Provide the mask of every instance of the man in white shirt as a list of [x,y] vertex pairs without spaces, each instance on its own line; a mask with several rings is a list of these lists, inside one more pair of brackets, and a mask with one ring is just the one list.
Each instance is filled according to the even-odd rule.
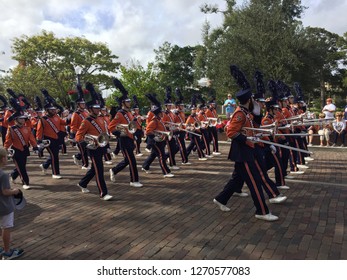
[[334,114],[336,110],[336,106],[333,104],[332,103],[332,99],[330,98],[329,97],[326,101],[326,105],[324,107],[322,111],[325,115],[325,119],[332,119],[334,118]]

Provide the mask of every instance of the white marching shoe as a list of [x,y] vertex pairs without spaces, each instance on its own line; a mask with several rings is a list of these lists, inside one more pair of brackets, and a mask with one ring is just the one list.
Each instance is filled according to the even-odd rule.
[[131,186],[139,188],[143,186],[144,185],[139,182],[130,182],[130,186]]
[[256,213],[255,218],[267,221],[275,221],[279,219],[278,216],[276,216],[270,213],[263,215],[257,215]]
[[227,212],[231,210],[231,209],[219,202],[215,199],[213,199],[213,203],[217,205],[221,211]]

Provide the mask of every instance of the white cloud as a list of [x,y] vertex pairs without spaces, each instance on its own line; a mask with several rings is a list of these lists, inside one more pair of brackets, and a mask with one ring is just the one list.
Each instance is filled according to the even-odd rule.
[[[90,40],[107,43],[112,52],[120,57],[120,62],[124,63],[132,59],[140,61],[144,65],[155,58],[153,49],[158,49],[165,41],[182,46],[201,44],[201,29],[206,19],[210,22],[212,26],[220,25],[222,21],[222,14],[206,15],[200,12],[199,7],[204,3],[218,4],[221,9],[225,9],[225,0],[142,0],[130,0],[126,1],[120,0],[34,0],[30,1],[20,0],[0,0],[0,5],[7,12],[2,14],[2,22],[0,26],[0,52],[5,51],[5,55],[0,55],[0,69],[6,69],[17,64],[10,59],[11,55],[10,49],[13,37],[19,37],[24,34],[30,36],[40,33],[42,29],[54,32],[57,37],[76,36],[83,36]],[[333,32],[341,34],[347,31],[342,29],[347,26],[343,13],[347,10],[347,0],[303,0],[303,5],[310,6],[303,19],[304,25],[321,26]]]

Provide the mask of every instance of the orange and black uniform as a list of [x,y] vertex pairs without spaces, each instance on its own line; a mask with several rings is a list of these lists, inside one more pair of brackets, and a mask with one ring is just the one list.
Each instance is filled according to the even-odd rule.
[[[79,185],[83,188],[87,188],[88,183],[92,180],[95,175],[96,181],[100,196],[100,197],[104,197],[108,192],[105,181],[104,176],[103,156],[106,152],[106,147],[98,147],[95,149],[88,149],[89,154],[92,163],[91,167],[82,179],[80,180]],[[89,134],[94,136],[98,136],[102,133],[107,133],[107,125],[103,118],[99,117],[90,116],[83,120],[75,136],[76,142],[80,143],[80,142],[84,141],[84,135]]]
[[43,168],[46,169],[52,164],[52,175],[60,175],[59,160],[59,150],[61,143],[61,139],[59,139],[59,134],[61,130],[61,126],[66,124],[66,122],[60,118],[57,114],[53,116],[46,115],[39,119],[37,126],[36,138],[40,144],[43,139],[50,140],[50,145],[46,148],[49,153],[49,155],[45,163],[42,164]]
[[14,181],[19,175],[24,185],[29,185],[29,178],[26,169],[27,158],[30,154],[29,149],[29,144],[37,151],[37,144],[35,139],[29,127],[23,125],[23,126],[14,125],[8,128],[4,145],[5,149],[9,149],[10,148],[14,150],[14,154],[13,159],[15,165],[15,169],[11,173],[10,175]]
[[253,127],[253,123],[252,116],[246,107],[239,106],[235,111],[227,127],[226,132],[227,136],[232,139],[231,149],[229,153],[229,159],[235,162],[234,170],[231,178],[225,186],[222,192],[215,197],[217,201],[225,205],[231,197],[234,192],[240,192],[240,185],[245,181],[250,191],[256,210],[256,214],[261,215],[269,214],[269,210],[265,202],[264,195],[261,187],[262,183],[261,177],[257,168],[255,159],[254,144],[247,139],[247,136],[253,136],[253,131],[249,130],[243,130],[244,127]]
[[[83,120],[85,120],[88,116],[89,115],[87,111],[83,109],[78,109],[72,114],[71,118],[70,129],[70,133],[69,138],[71,139],[75,139],[76,134]],[[88,154],[86,148],[86,142],[81,141],[83,142],[77,142],[77,146],[80,152],[76,154],[75,157],[78,160],[82,160],[82,166],[87,167],[89,163],[88,160]]]
[[[271,153],[270,152],[268,157],[266,157],[267,165],[268,169],[270,169],[273,165],[275,169],[275,176],[276,186],[284,186],[285,184],[285,178],[286,171],[283,169],[285,168],[283,163],[282,154],[282,149],[284,148],[276,147],[276,152],[275,154]],[[273,115],[268,112],[262,120],[262,125],[265,125],[264,126],[276,123],[275,118]],[[282,139],[282,142],[286,140],[284,136],[279,136],[281,137],[273,137],[272,142],[276,142],[280,139]]]
[[205,149],[207,155],[211,155],[210,146],[210,142],[211,142],[207,125],[208,120],[206,115],[204,111],[202,110],[201,110],[198,115],[198,118],[199,120],[202,124],[202,126],[200,130],[202,135],[202,139]]
[[177,127],[175,127],[169,124],[166,122],[175,123],[175,114],[169,110],[164,110],[162,120],[164,124],[165,124],[169,127],[172,127],[174,135],[171,140],[166,139],[168,152],[167,151],[166,156],[169,160],[169,165],[172,166],[176,166],[176,163],[175,156],[179,150],[179,148],[177,142],[177,137],[179,133]]
[[141,141],[142,143],[142,138],[144,135],[142,128],[142,122],[141,115],[139,114],[134,113],[133,116],[134,116],[134,120],[136,123],[136,130],[134,134],[134,138],[136,147],[136,154],[140,154],[141,152],[140,147]]
[[[196,147],[198,154],[199,158],[204,158],[205,156],[203,151],[202,150],[202,144],[199,136],[195,135],[196,134],[189,133],[190,141],[190,143],[187,148],[187,153],[188,157],[189,155],[194,148],[195,147]],[[189,115],[186,121],[186,127],[190,126],[194,126],[194,123],[199,122],[199,119],[196,113]],[[193,131],[196,133],[200,134],[200,129],[198,129]]]
[[143,163],[142,168],[146,170],[149,170],[151,164],[157,156],[158,157],[159,163],[161,168],[164,175],[171,173],[171,171],[167,165],[166,160],[165,150],[166,140],[164,136],[155,137],[156,131],[163,131],[163,132],[167,131],[166,127],[162,120],[161,120],[159,116],[155,116],[148,124],[146,128],[146,134],[148,138],[148,143],[151,147],[151,153]]
[[[178,133],[177,142],[181,156],[182,160],[182,164],[184,164],[188,162],[188,156],[185,141],[185,136],[186,132],[184,131],[179,131]],[[185,116],[184,112],[180,111],[176,111],[175,116],[175,123],[181,124],[184,125],[185,123]]]
[[[216,126],[210,126],[208,129],[210,133],[210,139],[212,140],[213,144],[213,152],[219,152],[218,139],[218,135]],[[205,113],[208,118],[218,118],[218,113],[217,115],[216,109],[211,106],[211,107],[208,108]]]
[[130,177],[130,182],[139,182],[139,177],[138,173],[136,160],[134,155],[134,151],[135,147],[133,134],[131,134],[127,129],[125,135],[123,135],[118,131],[116,129],[117,125],[122,124],[128,125],[134,118],[130,111],[122,109],[117,112],[117,113],[110,123],[108,127],[110,132],[118,137],[118,143],[123,155],[124,159],[120,162],[114,167],[112,169],[113,173],[116,174],[123,170],[127,166],[129,165]]

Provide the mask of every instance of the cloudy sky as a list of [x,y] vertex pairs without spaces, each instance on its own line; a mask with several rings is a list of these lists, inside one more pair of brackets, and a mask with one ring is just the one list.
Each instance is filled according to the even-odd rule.
[[[92,41],[105,42],[115,55],[119,56],[120,63],[125,63],[132,59],[139,60],[144,66],[149,61],[153,61],[154,57],[153,49],[157,49],[166,41],[181,46],[201,44],[201,27],[207,19],[213,27],[222,23],[222,15],[206,15],[201,13],[199,7],[204,3],[218,4],[222,10],[225,6],[225,0],[91,0],[0,0],[0,6],[2,11],[0,29],[0,69],[7,69],[17,64],[11,58],[11,40],[24,34],[29,36],[37,34],[43,30],[52,31],[57,37],[76,36],[83,36]],[[347,18],[345,14],[347,10],[347,0],[302,0],[302,4],[308,7],[303,18],[304,26],[318,26],[341,35],[347,31]],[[238,0],[238,3],[243,3],[243,0]]]

